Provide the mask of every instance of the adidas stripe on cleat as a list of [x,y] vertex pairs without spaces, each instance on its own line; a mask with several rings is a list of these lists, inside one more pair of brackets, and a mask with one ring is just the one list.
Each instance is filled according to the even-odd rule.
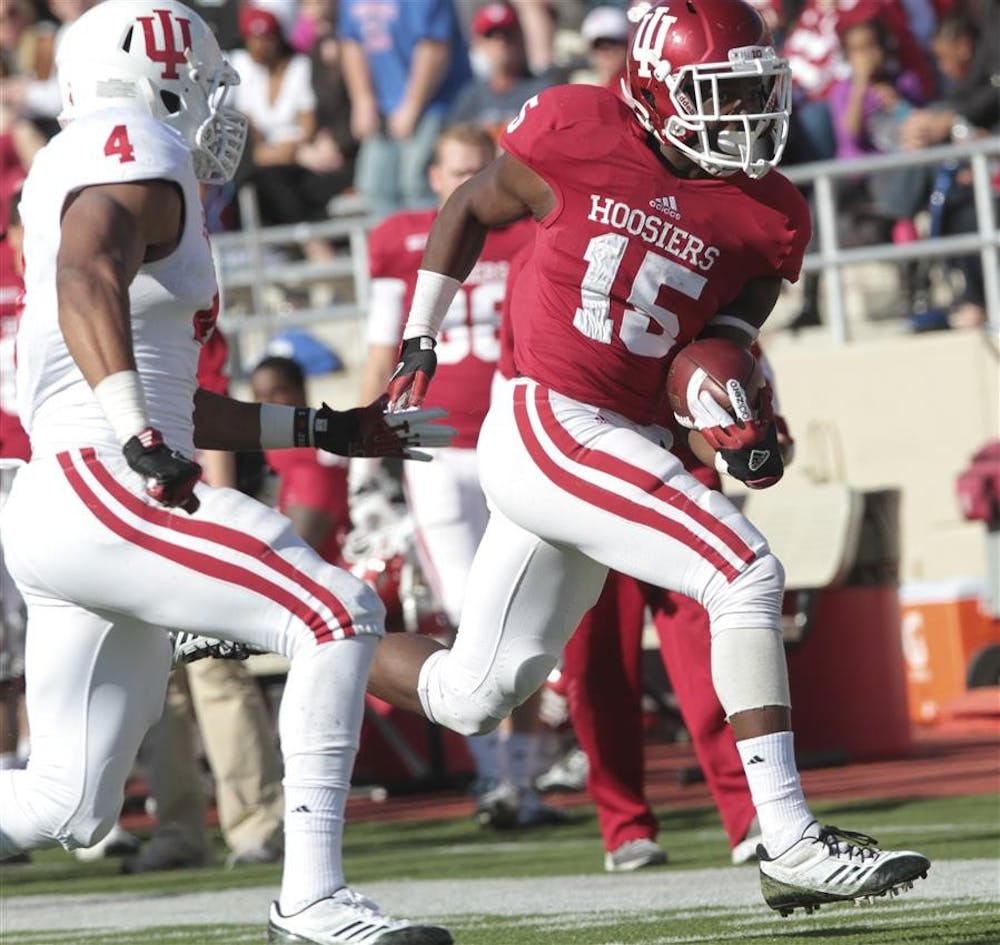
[[799,907],[808,914],[827,903],[852,900],[859,904],[871,904],[875,898],[898,895],[902,891],[912,888],[914,880],[925,877],[930,866],[929,858],[913,851],[886,851],[879,848],[876,840],[868,836],[832,826],[821,827],[815,836],[815,821],[798,841],[778,856],[769,857],[763,845],[758,847],[759,867],[762,893],[767,904],[783,916],[789,915]]
[[268,942],[274,945],[452,945],[453,939],[450,933],[442,927],[417,925],[385,916],[375,903],[352,889],[344,887],[327,897],[290,916],[282,915],[276,902],[272,903],[268,927]]

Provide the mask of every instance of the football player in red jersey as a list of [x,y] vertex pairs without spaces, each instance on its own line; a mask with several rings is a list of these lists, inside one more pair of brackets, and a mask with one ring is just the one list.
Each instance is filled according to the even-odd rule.
[[[458,626],[468,573],[489,516],[478,474],[475,445],[489,405],[491,385],[500,352],[500,317],[511,259],[534,238],[535,223],[526,219],[490,231],[478,260],[454,300],[444,321],[436,353],[438,366],[431,402],[446,408],[459,435],[450,447],[436,451],[425,475],[405,467],[403,477],[421,565],[451,626]],[[368,346],[360,399],[379,397],[392,375],[420,259],[438,208],[400,212],[388,218],[371,232],[368,245],[372,288],[367,330]],[[535,761],[538,754],[537,701],[533,699],[513,710],[511,730],[472,737],[467,742],[476,766],[476,820],[485,827],[533,826],[562,820],[561,812],[542,803],[534,789]],[[431,187],[442,203],[464,182],[488,165],[496,153],[495,143],[486,128],[469,122],[451,126],[438,137],[429,174]],[[360,529],[376,489],[373,460],[351,461],[353,519]]]
[[[636,8],[624,101],[595,86],[558,86],[528,101],[501,141],[505,154],[455,192],[435,221],[425,252],[389,397],[398,409],[423,402],[433,372],[435,339],[444,314],[492,228],[528,216],[539,222],[534,251],[512,298],[517,379],[494,398],[478,443],[480,475],[493,512],[471,572],[457,639],[451,650],[401,634],[378,649],[371,684],[381,695],[462,732],[487,731],[541,685],[584,612],[595,602],[609,568],[696,599],[710,613],[712,678],[735,735],[762,831],[760,874],[765,901],[780,912],[884,894],[925,875],[930,861],[919,853],[880,850],[872,839],[817,824],[805,802],[794,760],[787,674],[779,626],[784,571],[762,536],[724,496],[699,484],[670,450],[675,432],[656,425],[667,369],[677,348],[708,332],[750,344],[778,298],[782,279],[797,279],[810,228],[805,202],[788,180],[772,171],[785,147],[790,109],[790,72],[759,15],[742,0],[673,0]],[[734,423],[701,430],[714,436],[748,432]]]

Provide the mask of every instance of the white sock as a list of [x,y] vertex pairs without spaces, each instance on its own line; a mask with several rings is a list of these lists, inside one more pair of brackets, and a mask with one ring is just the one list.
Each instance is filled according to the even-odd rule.
[[772,857],[780,854],[800,838],[814,818],[805,801],[795,761],[792,732],[778,732],[736,742],[742,760],[753,802],[755,806],[765,848]]
[[2,752],[0,755],[0,770],[20,768],[19,760],[16,752]]
[[505,773],[504,768],[500,732],[495,730],[483,735],[470,736],[466,739],[466,743],[473,758],[477,777],[481,784],[488,786],[494,785],[504,777]]
[[[284,864],[279,908],[284,915],[290,915],[328,896],[345,885],[341,856],[347,788],[313,787],[296,787],[285,780]],[[351,760],[346,768],[350,773],[354,754],[351,750]]]
[[534,791],[533,782],[535,774],[538,740],[538,736],[534,733],[511,731],[505,742],[507,769],[511,779],[521,792],[530,793]]
[[292,658],[279,715],[279,724],[284,762],[285,853],[279,907],[283,915],[293,914],[346,886],[342,863],[344,815],[364,710],[364,688],[377,640],[372,636],[361,635],[316,647],[308,646],[303,654]]

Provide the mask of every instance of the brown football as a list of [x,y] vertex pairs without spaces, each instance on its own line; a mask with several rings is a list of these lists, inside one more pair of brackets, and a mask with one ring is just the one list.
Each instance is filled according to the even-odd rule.
[[[755,410],[759,401],[759,393],[765,382],[763,373],[756,359],[750,351],[736,343],[725,339],[712,338],[694,341],[681,348],[669,367],[666,383],[668,399],[672,411],[679,415],[688,416],[689,389],[697,383],[697,391],[705,391],[733,416],[734,410],[727,388],[729,380],[736,380],[746,393],[749,409]],[[691,431],[688,439],[689,445],[700,461],[710,466],[714,465],[714,450],[697,431]],[[692,390],[689,396],[694,396],[696,392]]]

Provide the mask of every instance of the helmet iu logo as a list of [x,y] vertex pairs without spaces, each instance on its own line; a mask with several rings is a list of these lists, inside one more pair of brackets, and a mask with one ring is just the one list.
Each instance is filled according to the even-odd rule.
[[158,46],[155,27],[154,17],[138,17],[138,21],[142,24],[145,39],[147,55],[151,61],[164,65],[162,79],[179,79],[177,67],[186,62],[185,51],[192,47],[191,38],[190,20],[178,17],[177,22],[180,27],[182,45],[178,48],[175,42],[176,38],[170,10],[159,9],[154,11],[162,29],[164,42],[162,47]]
[[660,77],[655,75],[653,70],[661,64],[661,54],[669,30],[676,23],[678,18],[669,14],[669,9],[661,7],[650,11],[640,23],[633,40],[632,55],[638,67],[637,74],[640,78]]

